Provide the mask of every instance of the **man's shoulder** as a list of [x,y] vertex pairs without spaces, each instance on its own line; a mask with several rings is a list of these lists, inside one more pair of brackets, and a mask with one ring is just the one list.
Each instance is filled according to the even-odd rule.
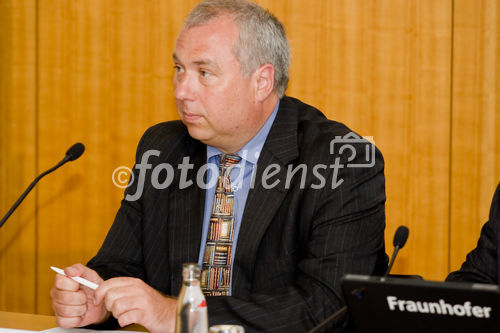
[[167,121],[152,126],[146,130],[139,142],[136,153],[138,158],[148,151],[158,151],[166,158],[176,158],[179,156],[186,156],[191,154],[196,149],[200,147],[201,143],[191,138],[185,125],[180,121]]
[[490,220],[495,221],[496,225],[497,223],[498,232],[500,232],[500,228],[498,226],[500,223],[500,183],[498,183],[496,190],[493,197],[491,206],[490,211]]
[[298,134],[304,139],[314,139],[318,140],[325,139],[329,139],[329,140],[341,137],[361,137],[346,125],[338,121],[329,119],[317,108],[292,97],[284,97],[280,103],[280,108],[285,112],[289,112],[295,114],[298,127],[297,130]]
[[[284,147],[290,150],[295,149],[297,158],[305,163],[330,160],[334,161],[338,159],[339,163],[362,165],[365,169],[374,164],[378,166],[376,170],[382,169],[384,164],[382,154],[374,144],[372,139],[368,140],[344,124],[337,121],[328,119],[320,110],[297,99],[289,97],[286,97],[281,100],[280,105],[281,116],[278,126],[286,128],[279,132],[284,136],[287,135],[288,141],[282,140]],[[286,123],[294,125],[285,126]]]
[[169,121],[156,124],[147,129],[143,135],[139,144],[140,147],[162,146],[166,144],[170,145],[174,142],[183,139],[188,133],[187,129],[181,121],[177,120],[175,121]]
[[179,120],[175,120],[173,121],[168,121],[157,124],[150,127],[145,131],[144,136],[151,140],[165,138],[171,138],[179,136],[185,136],[187,133],[187,129],[185,125]]

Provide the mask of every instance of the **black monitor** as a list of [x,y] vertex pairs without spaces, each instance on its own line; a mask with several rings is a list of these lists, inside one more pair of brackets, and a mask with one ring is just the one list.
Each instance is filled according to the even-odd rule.
[[500,332],[500,293],[497,285],[465,283],[429,281],[399,278],[388,278],[360,275],[345,275],[342,281],[342,288],[349,314],[349,320],[357,333],[417,333],[450,332],[457,333],[480,332],[484,333],[495,332]]

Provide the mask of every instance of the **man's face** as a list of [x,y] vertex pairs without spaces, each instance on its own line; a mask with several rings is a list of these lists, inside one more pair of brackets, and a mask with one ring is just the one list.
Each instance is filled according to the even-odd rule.
[[228,153],[232,153],[237,151],[256,134],[262,125],[262,113],[256,105],[254,95],[255,85],[252,80],[253,74],[246,78],[242,75],[240,65],[233,52],[234,46],[238,38],[238,28],[231,19],[222,17],[211,21],[204,25],[181,31],[174,50],[174,60],[176,73],[174,77],[175,95],[178,112],[182,121],[187,127],[190,135],[194,138]]

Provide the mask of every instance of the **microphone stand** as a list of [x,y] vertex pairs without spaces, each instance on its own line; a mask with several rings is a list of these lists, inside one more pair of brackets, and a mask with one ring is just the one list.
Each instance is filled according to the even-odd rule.
[[318,331],[319,330],[327,324],[332,323],[332,327],[337,327],[338,324],[346,319],[348,312],[347,306],[345,304],[344,306],[335,312],[327,318],[317,326],[316,326],[307,333],[313,333]]
[[[395,261],[397,255],[399,251],[405,244],[407,240],[409,231],[407,227],[401,225],[396,231],[393,242],[394,247],[394,251],[391,259],[387,269],[385,273],[382,277],[383,278],[387,277],[390,272]],[[335,312],[312,329],[306,333],[312,333],[316,332],[327,324],[332,323],[332,327],[336,328],[340,322],[345,321],[348,314],[348,310],[347,305],[345,305]]]
[[72,161],[80,157],[83,153],[85,148],[83,144],[78,143],[69,148],[64,158],[55,166],[44,172],[37,177],[35,179],[28,187],[6,214],[0,221],[0,229],[7,220],[22,202],[25,198],[35,186],[43,177],[59,168],[69,161]]
[[48,174],[54,171],[60,167],[65,163],[67,162],[66,157],[65,158],[55,166],[39,175],[29,186],[25,191],[14,204],[2,219],[0,222],[0,229],[3,225],[12,214],[17,208],[29,193],[39,181],[42,178]]

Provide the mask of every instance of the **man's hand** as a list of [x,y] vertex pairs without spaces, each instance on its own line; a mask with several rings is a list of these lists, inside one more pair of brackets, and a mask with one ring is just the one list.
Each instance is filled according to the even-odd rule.
[[165,296],[148,285],[140,279],[124,277],[110,279],[102,283],[95,292],[95,302],[96,306],[103,306],[117,318],[120,325],[125,326],[134,323],[142,325],[152,333],[174,332],[175,327],[176,305],[177,302],[175,298]]
[[[56,317],[57,324],[62,327],[69,328],[85,326],[90,324],[103,322],[109,317],[108,313],[103,305],[95,305],[93,301],[94,297],[94,291],[87,287],[81,285],[77,282],[66,276],[60,274],[56,274],[54,285],[50,292],[52,299],[52,304]],[[81,264],[76,264],[65,268],[65,274],[72,277],[81,277],[98,284],[104,282],[95,271]]]

